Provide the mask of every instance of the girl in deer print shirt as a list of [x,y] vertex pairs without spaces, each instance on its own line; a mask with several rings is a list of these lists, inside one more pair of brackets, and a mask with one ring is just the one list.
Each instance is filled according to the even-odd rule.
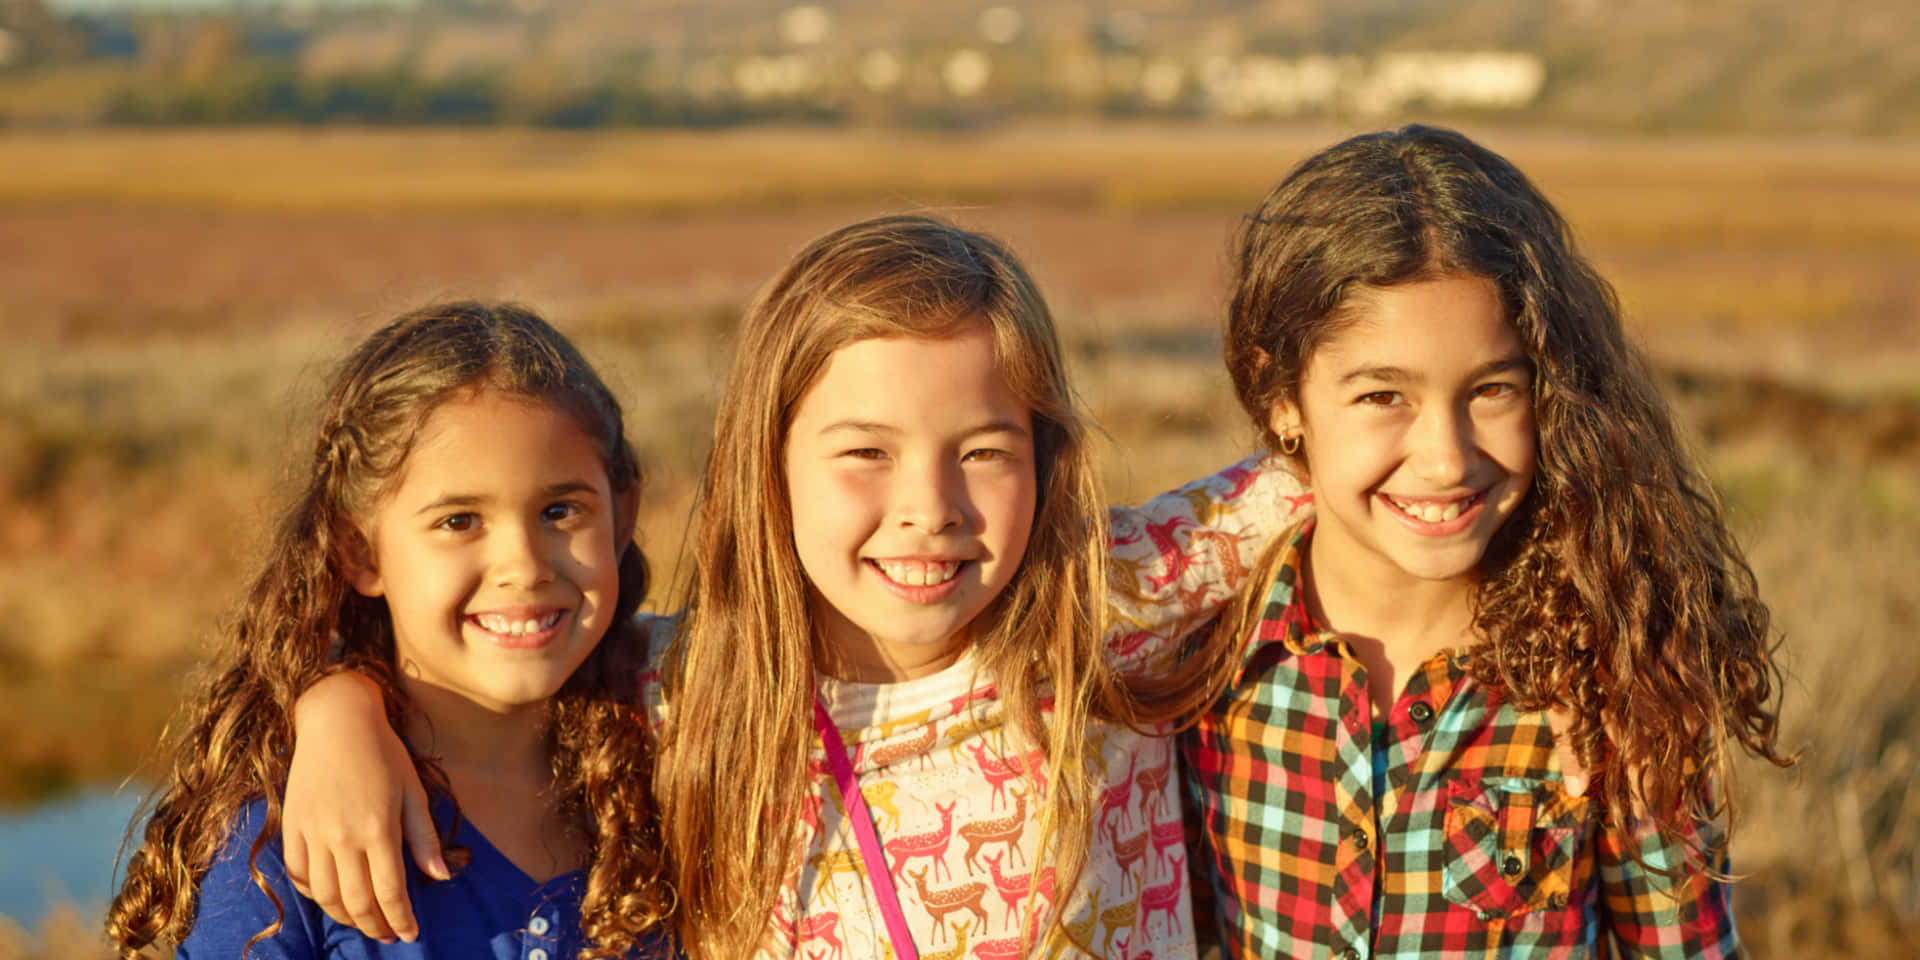
[[[853,225],[811,244],[769,286],[747,316],[720,412],[695,544],[695,580],[685,618],[655,622],[655,663],[643,683],[663,725],[656,788],[679,901],[676,926],[690,956],[1007,957],[1033,954],[1192,957],[1194,950],[1171,741],[1137,732],[1118,671],[1159,652],[1228,599],[1266,540],[1254,531],[1284,526],[1290,477],[1244,464],[1112,520],[1106,542],[1088,440],[1045,305],[1021,265],[998,243],[931,219],[900,216]],[[302,738],[329,754],[306,769],[350,768],[372,783],[394,775],[367,768],[374,753],[329,709],[326,735]],[[363,895],[356,905],[335,893],[347,913],[384,912]]]

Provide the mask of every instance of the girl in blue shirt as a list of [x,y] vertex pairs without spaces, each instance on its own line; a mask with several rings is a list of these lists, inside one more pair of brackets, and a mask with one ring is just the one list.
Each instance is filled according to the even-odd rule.
[[[174,729],[170,771],[108,917],[108,934],[126,958],[159,940],[176,943],[179,957],[495,957],[532,959],[665,953],[660,935],[669,901],[649,791],[651,747],[633,681],[644,645],[631,624],[648,576],[632,531],[641,478],[617,402],[577,350],[542,319],[516,307],[463,303],[416,311],[374,333],[342,364],[326,400],[304,490],[286,511],[208,677]],[[408,893],[428,923],[426,940],[375,939],[333,922],[293,889],[279,841],[281,802],[293,743],[293,698],[322,675],[345,667],[375,680],[434,800],[435,823],[460,869],[408,874]]]

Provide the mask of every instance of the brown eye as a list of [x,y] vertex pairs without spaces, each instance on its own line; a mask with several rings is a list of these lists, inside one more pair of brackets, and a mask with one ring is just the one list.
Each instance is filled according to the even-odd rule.
[[468,532],[475,528],[479,522],[476,515],[469,513],[461,513],[448,516],[439,521],[437,526],[452,532]]

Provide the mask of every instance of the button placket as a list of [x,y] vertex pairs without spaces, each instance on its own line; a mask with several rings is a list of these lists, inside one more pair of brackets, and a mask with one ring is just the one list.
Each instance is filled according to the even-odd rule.
[[[547,916],[536,913],[529,918],[526,925],[526,930],[530,937],[539,938],[544,941],[549,939],[548,935],[553,931],[554,924]],[[546,946],[535,945],[526,951],[524,960],[551,960],[551,954]]]

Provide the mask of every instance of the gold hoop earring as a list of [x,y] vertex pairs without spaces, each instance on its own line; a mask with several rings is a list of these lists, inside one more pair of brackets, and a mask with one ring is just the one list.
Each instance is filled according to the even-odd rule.
[[1302,443],[1302,434],[1294,433],[1284,434],[1280,439],[1280,451],[1283,455],[1292,456],[1298,454]]

